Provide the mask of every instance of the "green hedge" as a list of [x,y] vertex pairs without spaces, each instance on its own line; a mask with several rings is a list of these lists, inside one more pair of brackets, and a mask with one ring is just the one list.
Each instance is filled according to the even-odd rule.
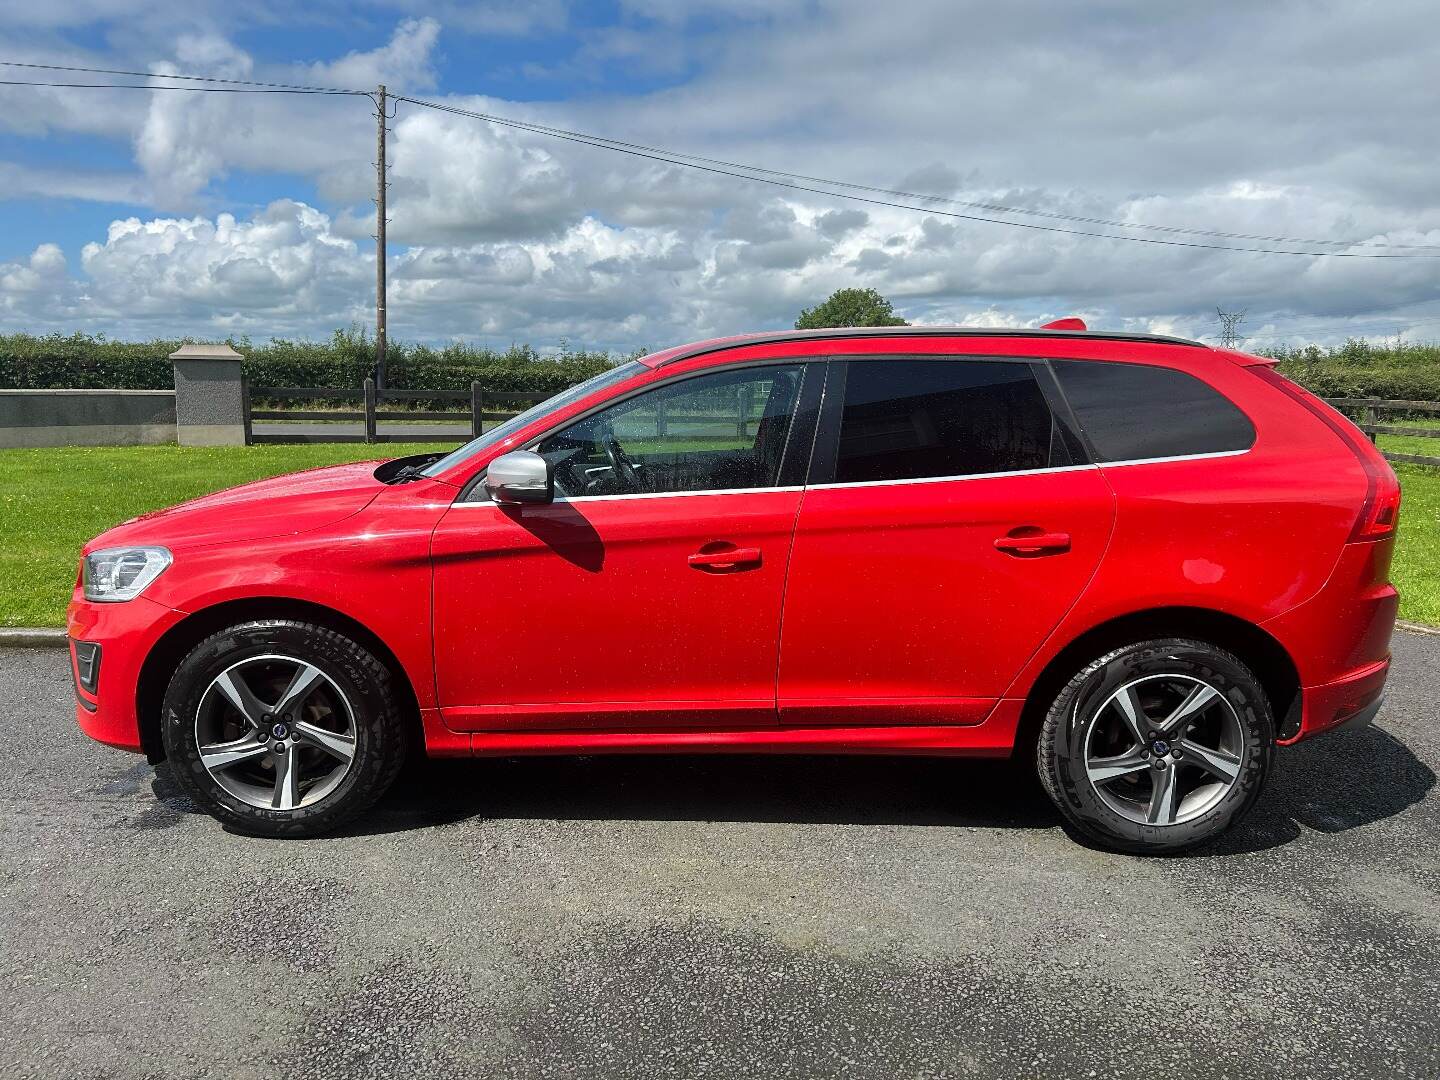
[[[556,355],[542,355],[526,344],[501,350],[456,343],[441,348],[391,341],[387,350],[387,385],[394,389],[468,390],[475,379],[491,391],[554,393],[630,357],[566,348]],[[178,339],[125,343],[79,333],[66,336],[0,335],[0,388],[114,388],[157,389],[173,387],[173,368],[167,356],[186,342]],[[258,346],[244,339],[229,341],[244,357],[243,368],[251,386],[357,387],[373,372],[374,344],[362,330],[335,331],[328,343],[277,339]]]
[[1279,369],[1319,395],[1332,397],[1370,397],[1440,402],[1440,345],[1412,343],[1374,343],[1352,338],[1343,345],[1326,348],[1312,345],[1296,349],[1267,351],[1280,361]]
[[[439,348],[404,342],[389,343],[386,382],[393,389],[468,390],[473,379],[495,392],[554,393],[629,357],[567,348],[556,355],[542,355],[527,344],[501,350],[456,343]],[[0,334],[0,388],[170,388],[174,380],[169,354],[186,342],[179,339],[124,343],[86,334],[38,336]],[[1340,346],[1274,350],[1282,371],[1323,396],[1364,396],[1440,402],[1440,344],[1377,343],[1353,339]],[[337,330],[327,342],[276,340],[257,346],[244,339],[230,341],[244,356],[244,369],[252,386],[359,387],[373,368],[373,342],[363,330]]]

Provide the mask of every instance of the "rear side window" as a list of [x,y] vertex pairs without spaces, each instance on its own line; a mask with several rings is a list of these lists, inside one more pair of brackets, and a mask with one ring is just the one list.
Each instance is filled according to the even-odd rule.
[[1183,372],[1157,367],[1122,363],[1054,361],[1053,368],[1082,428],[1091,440],[1100,461],[1115,461],[1159,458],[1243,450],[1253,445],[1256,433],[1248,418],[1231,402],[1203,382]]
[[1035,469],[1071,463],[1065,442],[1028,363],[936,359],[849,361],[834,482],[843,483],[950,477]]

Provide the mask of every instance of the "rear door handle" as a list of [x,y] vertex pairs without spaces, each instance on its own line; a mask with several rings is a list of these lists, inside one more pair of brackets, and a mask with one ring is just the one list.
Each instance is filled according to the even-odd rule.
[[687,561],[691,567],[704,571],[722,572],[757,566],[761,565],[762,555],[760,548],[740,548],[725,543],[708,544],[700,551],[689,556]]
[[1069,551],[1072,539],[1068,533],[1058,532],[1042,532],[1033,526],[1019,529],[1012,530],[1011,534],[995,539],[993,544],[998,551],[1017,556],[1031,556]]

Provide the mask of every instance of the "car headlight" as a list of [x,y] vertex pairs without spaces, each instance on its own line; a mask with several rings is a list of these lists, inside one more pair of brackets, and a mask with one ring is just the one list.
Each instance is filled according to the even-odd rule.
[[99,550],[91,553],[82,560],[83,595],[88,601],[107,602],[122,602],[135,598],[173,562],[170,551],[162,547],[126,547]]

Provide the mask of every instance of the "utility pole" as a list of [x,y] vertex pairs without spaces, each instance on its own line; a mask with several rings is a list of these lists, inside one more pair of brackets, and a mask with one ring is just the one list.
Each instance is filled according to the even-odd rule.
[[1239,343],[1238,326],[1245,316],[1246,312],[1242,310],[1238,312],[1225,312],[1217,307],[1217,314],[1222,324],[1221,347],[1228,349],[1235,348]]
[[387,181],[386,138],[387,106],[387,92],[384,84],[379,84],[377,98],[377,153],[376,166],[377,176],[376,217],[376,343],[375,383],[378,389],[384,389],[386,384],[386,237],[387,215],[386,205]]

